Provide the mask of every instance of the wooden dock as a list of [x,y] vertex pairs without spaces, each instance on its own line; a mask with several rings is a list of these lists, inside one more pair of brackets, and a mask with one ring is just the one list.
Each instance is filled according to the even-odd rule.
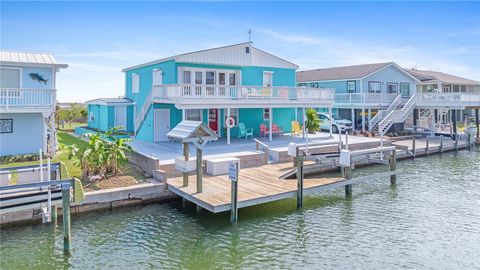
[[[239,173],[238,188],[238,207],[240,208],[274,201],[296,196],[297,192],[297,179],[279,179],[280,176],[293,169],[292,161],[287,163],[279,163],[269,164],[258,167],[240,169]],[[200,194],[196,192],[196,175],[189,175],[189,185],[183,188],[183,177],[178,177],[168,178],[168,189],[174,193],[187,200],[192,202],[201,207],[215,213],[227,211],[231,210],[231,182],[227,175],[220,175],[216,176],[204,175],[203,180],[203,190]],[[346,185],[348,181],[342,177],[330,178],[316,178],[304,178],[304,193],[306,194]]]

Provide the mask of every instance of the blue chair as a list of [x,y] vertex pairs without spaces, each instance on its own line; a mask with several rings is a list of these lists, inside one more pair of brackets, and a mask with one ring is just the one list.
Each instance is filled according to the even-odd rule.
[[238,139],[239,138],[245,137],[247,140],[249,136],[253,139],[253,128],[246,128],[245,124],[240,122],[238,125],[239,129]]

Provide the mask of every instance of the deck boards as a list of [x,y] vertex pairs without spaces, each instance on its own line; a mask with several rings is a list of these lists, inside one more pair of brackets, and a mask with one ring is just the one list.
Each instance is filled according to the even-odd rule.
[[[292,162],[282,163],[269,164],[258,167],[240,169],[238,184],[238,203],[239,207],[243,207],[281,199],[293,196],[297,189],[297,179],[279,179],[279,177],[293,168]],[[168,178],[168,189],[190,201],[195,203],[210,211],[215,212],[226,211],[230,209],[231,183],[227,175],[214,176],[208,175],[204,175],[203,182],[203,193],[196,193],[196,175],[189,175],[189,187],[183,187],[183,181],[182,177],[176,177]],[[305,178],[304,183],[304,190],[322,186],[344,180],[343,178]]]

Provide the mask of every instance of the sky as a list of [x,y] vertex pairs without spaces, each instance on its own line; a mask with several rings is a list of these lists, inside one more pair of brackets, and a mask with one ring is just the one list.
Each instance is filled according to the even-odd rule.
[[173,55],[248,41],[248,29],[252,30],[253,46],[300,65],[300,70],[347,65],[394,61],[403,67],[440,71],[480,81],[480,2],[311,2],[234,2],[226,1],[178,2],[114,2],[61,2],[10,2],[2,0],[0,4],[0,49],[5,50],[47,52],[53,54],[58,61],[70,65],[57,75],[58,100],[62,102],[79,102],[102,97],[116,97],[124,95],[124,79],[123,68]]

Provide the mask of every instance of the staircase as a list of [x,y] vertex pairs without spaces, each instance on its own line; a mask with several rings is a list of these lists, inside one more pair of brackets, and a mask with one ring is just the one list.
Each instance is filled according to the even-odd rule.
[[396,109],[392,111],[383,119],[378,123],[378,133],[382,136],[390,129],[393,124],[398,123],[402,123],[411,115],[416,104],[416,99],[415,94],[410,97],[410,98],[404,106],[400,109]]
[[148,113],[152,107],[153,103],[153,88],[152,90],[146,98],[141,109],[137,113],[136,117],[135,118],[135,134],[139,134],[138,133],[148,114]]
[[370,132],[374,132],[378,130],[378,124],[389,114],[396,109],[401,102],[401,95],[398,95],[394,100],[389,106],[387,109],[378,111],[376,115],[370,120],[369,126],[369,130]]

